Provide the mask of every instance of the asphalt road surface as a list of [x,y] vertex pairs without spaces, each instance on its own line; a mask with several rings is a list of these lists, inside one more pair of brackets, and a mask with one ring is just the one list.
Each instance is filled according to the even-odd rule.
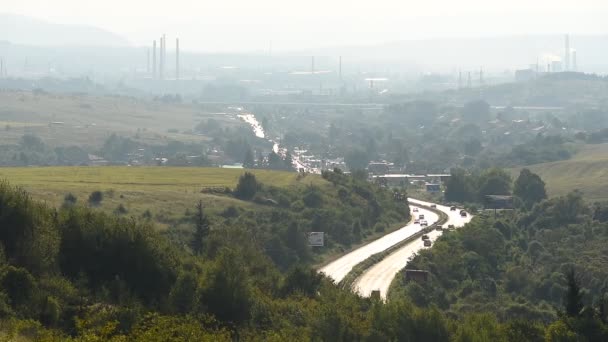
[[[407,265],[409,259],[422,249],[429,247],[424,247],[422,239],[416,239],[399,249],[365,271],[355,282],[353,287],[360,295],[369,297],[374,290],[379,290],[381,298],[385,300],[389,288],[391,283],[399,271]],[[471,220],[471,216],[461,217],[460,212],[460,208],[452,212],[448,206],[437,205],[437,209],[440,210],[448,215],[448,220],[443,226],[444,228],[452,224],[456,227],[461,227]],[[443,232],[435,230],[427,234],[431,241],[435,241]],[[411,206],[416,204],[429,206],[433,203],[421,201],[409,198],[408,200]],[[429,224],[434,221],[429,220]]]
[[[319,271],[331,278],[338,284],[351,270],[354,266],[368,258],[372,255],[383,251],[411,236],[422,229],[419,224],[415,224],[413,220],[409,224],[399,229],[357,249],[345,255],[323,267]],[[434,213],[424,209],[420,208],[418,213],[412,212],[412,217],[418,217],[419,214],[423,214],[429,225],[438,220],[438,216]],[[415,208],[414,203],[410,202],[410,211]]]

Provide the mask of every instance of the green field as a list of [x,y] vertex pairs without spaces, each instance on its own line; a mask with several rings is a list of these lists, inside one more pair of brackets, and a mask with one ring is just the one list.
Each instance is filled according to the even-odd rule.
[[[160,167],[29,167],[27,168],[0,168],[0,179],[5,179],[11,184],[25,188],[36,199],[45,201],[54,206],[60,206],[66,193],[73,193],[78,199],[78,203],[85,204],[90,193],[97,190],[104,192],[104,199],[99,208],[111,213],[122,203],[128,210],[128,215],[138,216],[149,209],[161,224],[182,215],[187,209],[191,210],[200,198],[208,209],[219,212],[229,205],[234,204],[241,206],[256,206],[254,204],[237,200],[229,196],[201,193],[202,189],[212,187],[224,187],[235,188],[240,175],[245,171],[241,169]],[[300,179],[296,173],[262,170],[252,170],[256,175],[257,179],[264,184],[282,187],[306,185],[311,183],[320,184],[326,183],[321,177],[310,175]]]
[[11,144],[17,142],[23,134],[33,134],[38,136],[51,146],[75,145],[80,146],[100,146],[111,133],[132,137],[144,143],[159,144],[172,140],[187,142],[205,141],[208,137],[190,133],[198,123],[212,118],[219,122],[222,127],[233,127],[237,125],[246,125],[232,113],[216,113],[194,104],[168,103],[118,96],[101,96],[70,94],[38,94],[22,91],[1,91],[0,96],[0,131],[0,144]]
[[547,163],[532,165],[527,168],[540,175],[546,183],[549,196],[562,195],[576,189],[582,191],[585,197],[590,200],[608,200],[608,144],[585,145],[572,159],[568,160]]

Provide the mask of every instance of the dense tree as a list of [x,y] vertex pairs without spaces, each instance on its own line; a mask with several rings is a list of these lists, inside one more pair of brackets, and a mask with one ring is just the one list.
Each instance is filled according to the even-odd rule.
[[248,274],[241,256],[233,250],[229,249],[224,249],[220,253],[214,266],[210,272],[200,291],[200,310],[203,312],[208,311],[220,320],[233,323],[240,323],[248,319],[251,314],[251,308],[253,304],[251,283],[248,278]]
[[268,155],[267,160],[268,168],[276,170],[281,170],[285,168],[285,164],[284,162],[278,154],[273,151],[271,151]]
[[511,183],[512,183],[510,175],[505,171],[497,168],[493,168],[484,171],[479,177],[478,182],[478,194],[480,201],[484,201],[486,195],[509,195],[511,190]]
[[251,168],[255,167],[255,162],[253,153],[251,149],[247,149],[245,153],[245,156],[243,162],[243,167],[246,168]]
[[357,170],[362,170],[366,169],[370,161],[370,157],[368,153],[364,150],[360,149],[355,149],[346,154],[345,159],[346,166],[352,171]]
[[204,211],[202,200],[196,205],[195,223],[195,227],[194,234],[192,239],[191,246],[193,252],[198,255],[202,254],[206,240],[210,232],[210,223],[208,218]]
[[467,155],[471,156],[475,156],[481,152],[483,148],[481,142],[477,139],[474,138],[467,140],[464,144],[463,148],[463,152]]
[[521,199],[527,208],[531,208],[534,204],[546,199],[547,196],[545,188],[545,184],[539,176],[533,173],[528,169],[525,168],[520,171],[520,175],[514,183],[513,194]]
[[490,119],[490,105],[486,102],[482,100],[466,102],[462,110],[463,119],[467,122],[484,123]]
[[249,172],[245,172],[244,174],[239,177],[239,181],[235,190],[234,194],[237,198],[245,200],[249,200],[253,198],[258,190],[260,186],[258,183],[254,174]]
[[467,202],[474,200],[474,190],[472,182],[463,169],[452,169],[451,174],[445,184],[446,188],[445,193],[445,197],[447,201],[453,201],[462,203]]
[[582,301],[583,296],[581,287],[579,283],[579,280],[574,270],[572,268],[566,273],[567,289],[564,300],[565,314],[570,317],[577,317],[581,314],[581,310],[583,309],[584,305]]

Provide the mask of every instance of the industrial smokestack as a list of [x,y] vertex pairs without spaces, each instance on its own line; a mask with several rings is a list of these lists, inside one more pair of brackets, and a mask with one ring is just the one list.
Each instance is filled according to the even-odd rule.
[[569,71],[570,69],[570,55],[571,51],[570,50],[569,36],[567,33],[565,36],[565,54],[564,52],[565,71]]
[[157,75],[157,69],[156,50],[156,40],[153,41],[152,56],[152,78],[155,79],[156,79]]
[[179,80],[180,76],[180,59],[179,61],[180,55],[179,42],[179,38],[176,38],[176,80]]
[[469,70],[468,75],[467,84],[467,88],[471,88],[472,86],[471,72]]
[[150,70],[151,60],[151,53],[150,48],[147,48],[146,51],[146,74],[149,74]]
[[458,89],[462,89],[462,82],[463,84],[462,76],[462,72],[463,71],[459,70],[458,83]]
[[159,59],[160,59],[159,64],[159,79],[163,80],[164,79],[165,55],[164,51],[165,39],[163,34],[160,38]]
[[571,54],[572,61],[571,59],[572,66],[571,64],[573,72],[574,71],[578,71],[577,68],[577,51],[575,50],[573,50]]

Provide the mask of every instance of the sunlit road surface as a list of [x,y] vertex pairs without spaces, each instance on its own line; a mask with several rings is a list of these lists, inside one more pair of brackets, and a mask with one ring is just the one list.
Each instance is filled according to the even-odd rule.
[[[337,283],[341,281],[352,269],[354,266],[368,258],[372,255],[383,251],[391,247],[416,233],[422,229],[419,224],[415,224],[412,219],[411,223],[399,229],[353,251],[328,264],[319,270],[322,273],[333,279]],[[420,208],[418,212],[411,212],[412,216],[417,218],[419,214],[423,214],[430,225],[438,220],[438,216],[433,212]],[[413,210],[414,206],[410,204],[410,209]]]
[[[399,249],[365,271],[354,283],[353,288],[362,296],[369,297],[374,290],[379,290],[381,298],[385,300],[389,288],[391,283],[399,271],[407,265],[408,260],[420,250],[428,247],[424,247],[422,239],[416,239]],[[461,217],[460,210],[452,211],[447,206],[437,205],[437,209],[440,210],[448,215],[448,220],[443,226],[444,228],[451,224],[457,227],[461,227],[471,220],[471,216]],[[427,234],[431,241],[435,241],[443,232],[434,230]],[[421,201],[409,198],[408,200],[411,206],[416,204],[430,206],[432,203]]]

